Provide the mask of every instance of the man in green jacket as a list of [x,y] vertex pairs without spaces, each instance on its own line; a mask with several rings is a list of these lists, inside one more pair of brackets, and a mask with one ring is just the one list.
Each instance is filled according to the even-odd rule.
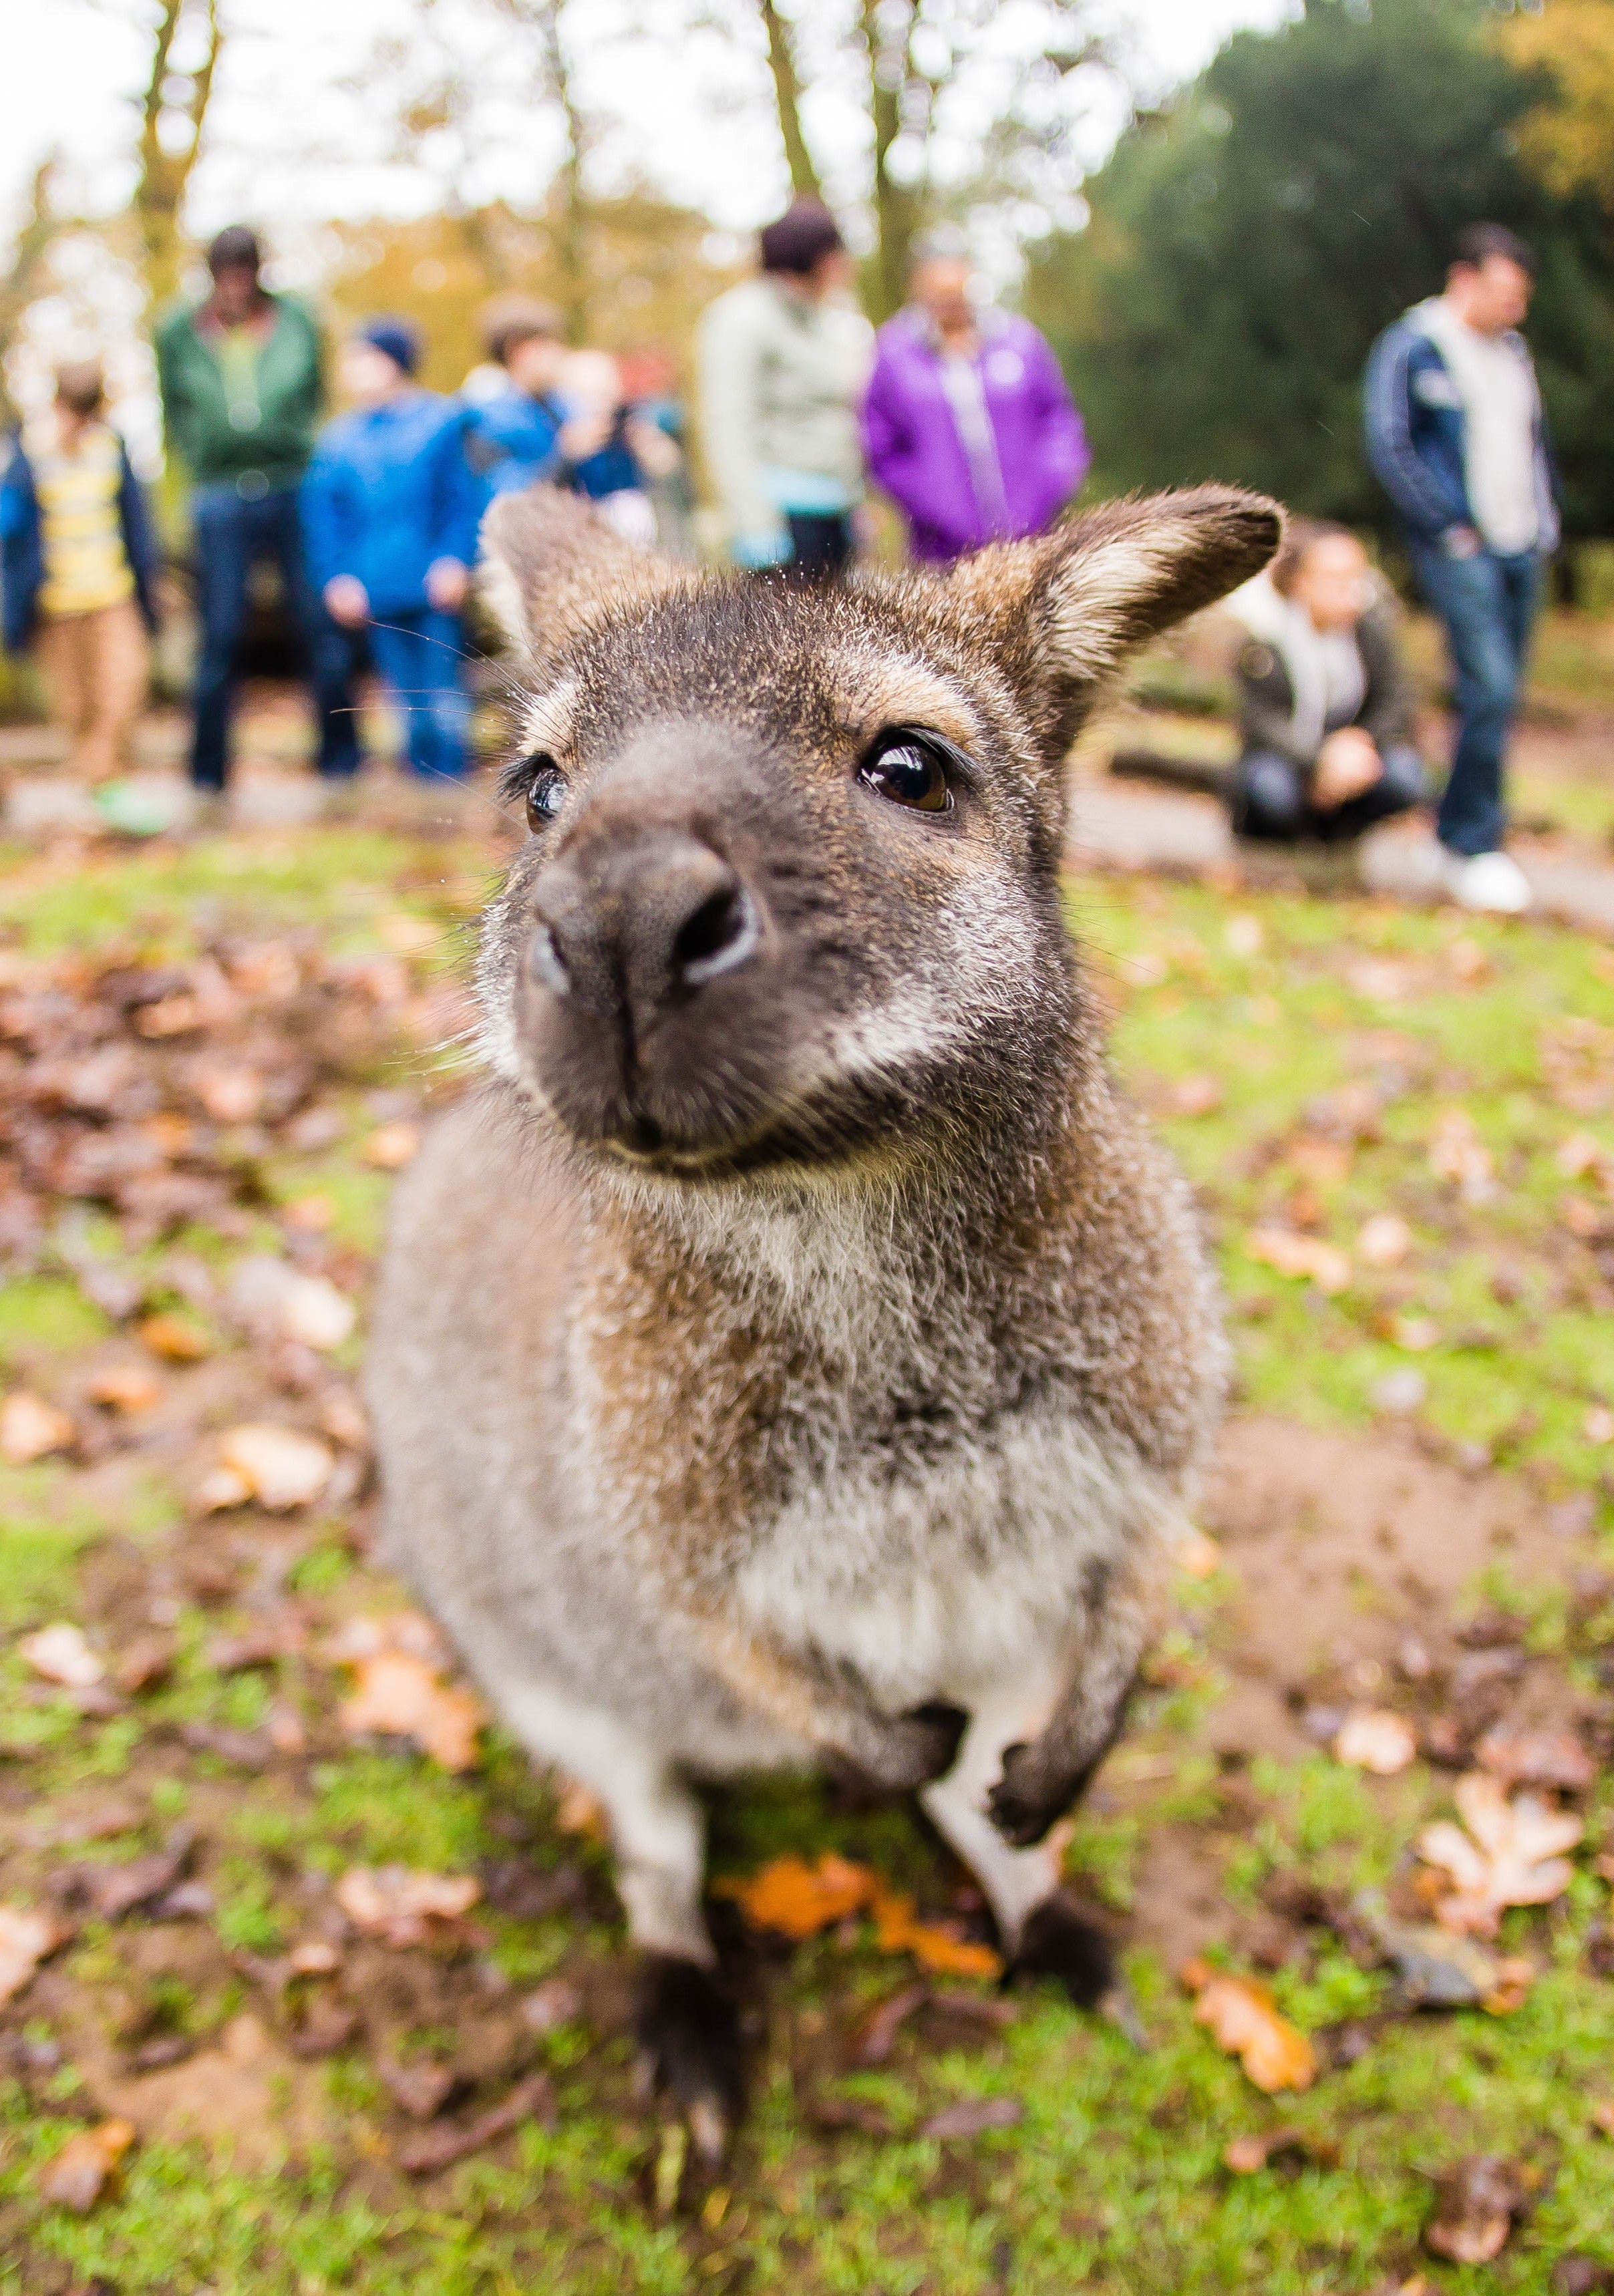
[[169,312],[156,328],[155,345],[168,447],[181,460],[191,481],[201,640],[195,686],[192,779],[204,791],[222,791],[226,777],[236,652],[245,626],[251,568],[267,559],[278,567],[288,611],[306,648],[318,719],[318,767],[328,778],[350,777],[360,762],[351,689],[351,649],[313,594],[305,566],[298,492],[324,399],[323,339],[317,320],[302,302],[262,286],[260,243],[250,229],[234,226],[218,234],[207,252],[213,289],[204,302]]

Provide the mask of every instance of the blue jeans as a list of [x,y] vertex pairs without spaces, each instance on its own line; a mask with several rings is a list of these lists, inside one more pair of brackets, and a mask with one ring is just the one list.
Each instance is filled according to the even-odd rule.
[[301,641],[314,695],[318,727],[317,764],[321,775],[338,778],[354,774],[360,761],[352,688],[352,646],[315,596],[306,572],[296,488],[276,488],[256,498],[245,498],[231,484],[197,487],[192,499],[201,642],[195,681],[192,779],[201,788],[220,790],[226,780],[231,720],[236,688],[235,656],[247,620],[250,575],[254,565],[269,560],[280,571],[289,616]]
[[1451,773],[1439,808],[1437,825],[1440,841],[1456,855],[1471,857],[1501,848],[1506,824],[1503,784],[1507,742],[1520,693],[1543,581],[1543,558],[1534,552],[1505,556],[1483,549],[1469,559],[1450,556],[1437,545],[1412,544],[1413,568],[1423,596],[1446,626],[1454,677],[1459,730]]
[[423,608],[368,623],[366,631],[374,664],[404,715],[408,760],[415,775],[427,778],[459,778],[465,772],[471,708],[463,678],[464,660],[461,623],[456,614]]
[[1309,836],[1324,842],[1348,841],[1375,824],[1419,804],[1424,794],[1424,767],[1419,753],[1408,746],[1392,745],[1382,755],[1382,773],[1379,782],[1357,797],[1331,808],[1315,808],[1310,801],[1310,770],[1278,751],[1253,746],[1245,750],[1235,771],[1232,808],[1235,832],[1246,838],[1292,842]]

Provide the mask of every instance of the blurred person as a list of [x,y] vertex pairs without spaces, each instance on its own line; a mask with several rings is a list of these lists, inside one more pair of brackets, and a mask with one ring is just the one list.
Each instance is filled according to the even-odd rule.
[[204,792],[224,790],[237,678],[234,660],[247,619],[250,576],[255,564],[270,562],[279,571],[289,620],[307,657],[316,712],[318,770],[330,778],[351,775],[359,762],[348,653],[324,618],[306,580],[297,495],[324,402],[324,346],[318,321],[301,300],[262,286],[260,243],[253,232],[239,225],[218,233],[207,251],[212,291],[201,304],[176,308],[158,324],[154,339],[167,442],[189,473],[198,582],[200,649],[195,682],[192,780]]
[[909,304],[881,328],[863,414],[863,438],[871,476],[905,513],[914,558],[943,564],[994,539],[1031,536],[1045,529],[1079,488],[1091,459],[1083,425],[1052,349],[1032,323],[984,302],[963,234],[948,228],[930,234],[919,243]]
[[529,297],[512,295],[497,299],[482,313],[482,328],[488,356],[504,373],[504,387],[493,395],[478,395],[476,424],[471,437],[471,455],[495,494],[515,490],[556,475],[561,455],[561,435],[567,420],[567,408],[557,389],[568,355],[562,316],[554,306]]
[[463,403],[424,390],[414,380],[421,352],[420,334],[407,320],[383,316],[367,321],[344,343],[339,381],[349,407],[322,432],[301,487],[301,506],[310,578],[333,621],[344,631],[365,631],[377,669],[392,692],[404,719],[408,761],[417,776],[458,778],[466,767],[471,710],[464,676],[461,611],[467,597],[486,487],[467,458],[467,435],[477,417]]
[[716,299],[701,316],[697,335],[700,414],[706,461],[719,495],[735,563],[756,570],[785,568],[807,579],[835,579],[848,563],[854,548],[853,515],[864,491],[856,412],[870,361],[871,330],[848,299],[851,264],[835,219],[817,200],[800,199],[759,234],[760,275],[742,282]]
[[53,718],[70,737],[70,768],[91,784],[108,782],[130,764],[132,736],[148,693],[160,553],[143,491],[133,471],[123,439],[105,419],[105,385],[100,361],[86,359],[58,367],[52,409],[12,440],[0,486],[0,569],[3,572],[4,644],[15,654],[35,646],[47,686]]
[[686,414],[677,388],[676,365],[669,353],[660,345],[647,344],[617,356],[623,390],[639,421],[664,435],[676,450],[676,460],[661,473],[646,466],[645,478],[656,521],[658,547],[685,559],[696,556],[693,524],[695,504],[686,444]]
[[1421,592],[1446,627],[1456,690],[1458,732],[1451,774],[1437,821],[1447,888],[1464,906],[1511,914],[1527,908],[1531,896],[1524,875],[1503,849],[1505,759],[1547,562],[1561,535],[1555,470],[1533,361],[1520,329],[1528,311],[1536,266],[1528,244],[1499,225],[1477,225],[1461,234],[1443,292],[1411,308],[1377,340],[1365,374],[1365,434],[1370,463],[1397,507]]
[[1341,840],[1417,804],[1424,794],[1424,767],[1414,743],[1413,694],[1398,643],[1393,603],[1356,537],[1341,526],[1296,521],[1273,568],[1233,595],[1228,607],[1249,635],[1236,662],[1242,752],[1235,773],[1233,809],[1235,830],[1251,839]]
[[659,533],[649,487],[671,476],[682,461],[681,449],[668,433],[628,400],[618,359],[603,350],[579,350],[568,355],[561,373],[560,389],[567,416],[559,438],[560,458],[555,473],[557,482],[586,497],[624,538],[647,549],[655,545]]

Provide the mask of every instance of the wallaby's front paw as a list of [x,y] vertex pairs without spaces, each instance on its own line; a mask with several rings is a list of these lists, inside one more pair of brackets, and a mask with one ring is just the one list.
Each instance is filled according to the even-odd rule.
[[1042,1841],[1051,1827],[1066,1811],[1079,1788],[1080,1781],[1052,1776],[1037,1746],[1019,1742],[1004,1749],[1001,1778],[987,1792],[987,1815],[1004,1839],[1017,1848],[1031,1847]]
[[938,1702],[930,1702],[892,1721],[882,1734],[873,1774],[892,1791],[913,1792],[945,1775],[952,1767],[969,1718],[960,1709]]
[[1117,1974],[1109,1939],[1078,1908],[1068,1893],[1061,1889],[1028,1915],[1009,1970],[1009,1976],[1050,1976],[1061,1982],[1077,2006],[1094,2008],[1113,1988]]
[[685,2117],[697,2153],[713,2167],[723,2160],[743,2107],[740,2023],[735,2004],[713,1973],[691,1960],[655,1955],[646,1956],[640,1980],[635,2032],[654,2092],[669,2097]]

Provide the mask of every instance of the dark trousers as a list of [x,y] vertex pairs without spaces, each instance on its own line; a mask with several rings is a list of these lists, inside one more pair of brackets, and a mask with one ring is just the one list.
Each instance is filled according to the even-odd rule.
[[464,661],[462,627],[457,615],[427,608],[395,614],[367,625],[367,636],[376,668],[390,689],[404,720],[407,757],[413,771],[422,778],[460,778],[466,766],[471,710],[463,677]]
[[1421,591],[1446,627],[1455,685],[1458,733],[1451,774],[1439,808],[1437,826],[1440,841],[1457,855],[1470,857],[1501,848],[1505,829],[1504,774],[1507,743],[1520,698],[1542,587],[1543,561],[1535,552],[1505,557],[1484,549],[1468,559],[1449,556],[1437,545],[1413,544],[1413,562]]
[[1327,842],[1349,840],[1374,824],[1417,805],[1424,794],[1424,767],[1416,750],[1397,745],[1382,756],[1383,772],[1379,782],[1358,797],[1332,808],[1317,808],[1310,801],[1310,770],[1278,751],[1254,747],[1245,750],[1235,771],[1233,803],[1233,827],[1246,838],[1290,842],[1311,837]]
[[196,488],[193,499],[200,627],[200,652],[195,681],[192,780],[202,789],[225,787],[236,684],[235,657],[247,619],[250,570],[266,560],[279,570],[289,617],[301,643],[318,720],[318,771],[330,778],[351,775],[361,761],[352,688],[354,645],[325,612],[307,578],[296,488],[274,488],[256,499],[245,498],[232,485],[210,485]]
[[839,580],[851,561],[854,545],[852,521],[846,512],[828,515],[791,512],[786,515],[792,543],[792,556],[788,570],[798,580],[830,583]]

